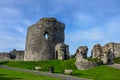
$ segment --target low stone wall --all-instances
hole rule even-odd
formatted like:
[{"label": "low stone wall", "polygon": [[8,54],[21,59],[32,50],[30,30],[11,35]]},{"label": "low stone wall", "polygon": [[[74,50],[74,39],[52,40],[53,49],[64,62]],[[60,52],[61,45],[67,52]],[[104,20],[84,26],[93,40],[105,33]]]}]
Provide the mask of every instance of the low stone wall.
[{"label": "low stone wall", "polygon": [[5,52],[1,52],[0,55],[0,61],[9,61],[10,59],[10,55],[9,54]]},{"label": "low stone wall", "polygon": [[19,60],[23,61],[24,59],[24,51],[16,51],[15,53],[16,57],[15,60]]},{"label": "low stone wall", "polygon": [[92,52],[92,58],[101,58],[101,57],[104,52],[108,52],[109,49],[112,53],[113,53],[115,57],[120,57],[120,43],[116,43],[110,42],[112,43],[108,43],[103,46],[102,46],[99,44],[97,44],[93,47]]},{"label": "low stone wall", "polygon": [[10,52],[1,52],[0,55],[0,61],[7,61],[14,60],[23,61],[24,59],[24,51],[20,51],[14,50]]}]

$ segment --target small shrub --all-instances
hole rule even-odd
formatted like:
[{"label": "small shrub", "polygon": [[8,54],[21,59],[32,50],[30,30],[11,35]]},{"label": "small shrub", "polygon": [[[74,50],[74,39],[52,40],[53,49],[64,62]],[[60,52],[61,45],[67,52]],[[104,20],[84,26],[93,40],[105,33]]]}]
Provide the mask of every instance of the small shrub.
[{"label": "small shrub", "polygon": [[95,62],[100,62],[101,60],[97,58],[87,58],[88,61]]},{"label": "small shrub", "polygon": [[99,59],[97,58],[92,59],[94,58],[87,58],[88,61],[90,61],[96,65],[94,66],[101,65],[104,63]]},{"label": "small shrub", "polygon": [[116,63],[120,64],[120,57],[118,57],[114,59],[114,63]]}]

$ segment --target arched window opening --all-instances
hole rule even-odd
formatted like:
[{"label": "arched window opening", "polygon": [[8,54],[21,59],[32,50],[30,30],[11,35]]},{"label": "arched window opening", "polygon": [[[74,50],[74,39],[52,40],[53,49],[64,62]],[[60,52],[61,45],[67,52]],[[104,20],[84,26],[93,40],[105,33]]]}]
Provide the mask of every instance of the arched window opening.
[{"label": "arched window opening", "polygon": [[47,39],[48,39],[49,36],[47,31],[46,33],[45,31],[44,38]]}]

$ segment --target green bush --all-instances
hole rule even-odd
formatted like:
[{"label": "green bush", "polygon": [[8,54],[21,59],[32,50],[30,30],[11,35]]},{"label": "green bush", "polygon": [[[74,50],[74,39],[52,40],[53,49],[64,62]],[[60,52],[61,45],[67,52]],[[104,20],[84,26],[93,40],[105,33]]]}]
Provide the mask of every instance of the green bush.
[{"label": "green bush", "polygon": [[120,64],[120,57],[118,57],[114,59],[114,63],[116,63]]},{"label": "green bush", "polygon": [[95,62],[100,62],[101,60],[97,58],[89,58],[91,57],[87,58],[88,61]]}]

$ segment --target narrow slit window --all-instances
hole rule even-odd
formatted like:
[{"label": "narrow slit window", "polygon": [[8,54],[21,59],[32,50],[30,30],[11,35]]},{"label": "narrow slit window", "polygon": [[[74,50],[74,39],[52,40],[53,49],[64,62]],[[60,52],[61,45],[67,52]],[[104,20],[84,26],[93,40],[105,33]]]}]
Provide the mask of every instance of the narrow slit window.
[{"label": "narrow slit window", "polygon": [[46,33],[45,31],[44,38],[47,39],[48,39],[48,35],[49,36],[47,31]]}]

